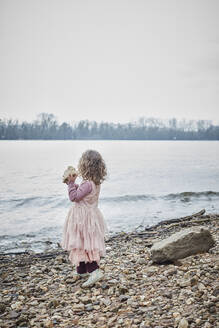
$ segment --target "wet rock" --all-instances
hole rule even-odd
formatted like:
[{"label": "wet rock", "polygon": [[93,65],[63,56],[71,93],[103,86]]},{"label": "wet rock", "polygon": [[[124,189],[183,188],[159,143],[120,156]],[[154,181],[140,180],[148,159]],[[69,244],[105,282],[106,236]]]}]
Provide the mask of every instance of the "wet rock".
[{"label": "wet rock", "polygon": [[215,243],[213,238],[209,230],[205,228],[201,227],[197,227],[193,228],[184,229],[176,233],[165,239],[154,244],[151,249],[151,257],[154,263],[164,263],[168,261],[171,261],[184,258],[198,253],[202,253],[208,251]]}]

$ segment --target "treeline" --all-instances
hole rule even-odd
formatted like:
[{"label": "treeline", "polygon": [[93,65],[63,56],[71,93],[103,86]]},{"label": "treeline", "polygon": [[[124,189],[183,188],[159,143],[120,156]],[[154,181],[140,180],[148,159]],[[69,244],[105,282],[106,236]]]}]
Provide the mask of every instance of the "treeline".
[{"label": "treeline", "polygon": [[92,121],[85,120],[70,124],[66,122],[59,124],[54,115],[46,113],[40,113],[34,122],[23,122],[21,123],[17,120],[10,119],[8,120],[0,119],[0,139],[3,140],[30,139],[62,140],[71,139],[87,139],[140,140],[219,140],[219,125],[213,125],[211,121],[205,120],[180,120],[174,119],[164,120],[153,118],[140,118],[137,122],[123,123],[125,124],[103,122],[99,123]]}]

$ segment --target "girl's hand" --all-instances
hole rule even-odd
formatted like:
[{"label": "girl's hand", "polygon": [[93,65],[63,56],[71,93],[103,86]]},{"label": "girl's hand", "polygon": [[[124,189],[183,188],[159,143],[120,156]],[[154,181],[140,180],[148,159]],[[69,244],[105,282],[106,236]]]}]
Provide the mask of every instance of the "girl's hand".
[{"label": "girl's hand", "polygon": [[71,182],[75,183],[75,181],[77,177],[77,175],[75,174],[73,175],[69,175],[68,179],[67,180],[67,184],[69,184]]}]

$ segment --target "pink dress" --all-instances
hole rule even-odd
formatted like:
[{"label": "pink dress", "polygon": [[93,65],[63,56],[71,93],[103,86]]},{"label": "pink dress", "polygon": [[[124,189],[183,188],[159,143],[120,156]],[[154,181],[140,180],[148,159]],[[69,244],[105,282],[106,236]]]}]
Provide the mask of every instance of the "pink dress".
[{"label": "pink dress", "polygon": [[100,257],[105,256],[105,244],[104,239],[107,228],[104,218],[98,207],[98,202],[100,190],[100,185],[95,185],[94,181],[83,181],[81,185],[70,183],[68,187],[69,189],[69,198],[74,202],[69,211],[64,224],[63,237],[61,245],[65,250],[69,251],[69,259],[73,265],[79,266],[79,262],[89,262],[96,261],[99,265]]}]

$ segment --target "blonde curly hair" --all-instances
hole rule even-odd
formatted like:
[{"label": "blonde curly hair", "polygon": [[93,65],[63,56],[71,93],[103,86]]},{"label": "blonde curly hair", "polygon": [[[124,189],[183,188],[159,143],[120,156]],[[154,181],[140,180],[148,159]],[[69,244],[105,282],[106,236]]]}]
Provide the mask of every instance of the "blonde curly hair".
[{"label": "blonde curly hair", "polygon": [[101,184],[104,181],[107,174],[107,171],[105,163],[100,153],[94,150],[86,150],[82,155],[79,161],[78,168],[79,175],[81,175],[84,180],[91,180],[97,185]]}]

